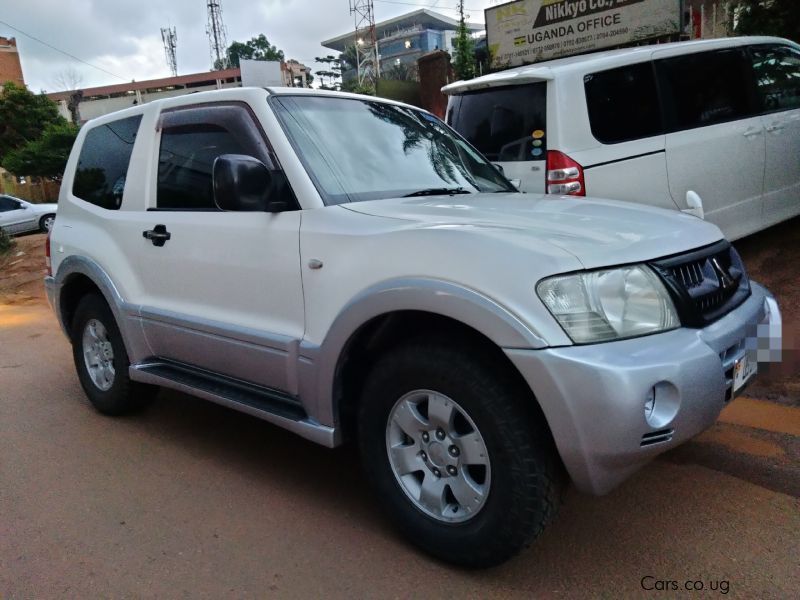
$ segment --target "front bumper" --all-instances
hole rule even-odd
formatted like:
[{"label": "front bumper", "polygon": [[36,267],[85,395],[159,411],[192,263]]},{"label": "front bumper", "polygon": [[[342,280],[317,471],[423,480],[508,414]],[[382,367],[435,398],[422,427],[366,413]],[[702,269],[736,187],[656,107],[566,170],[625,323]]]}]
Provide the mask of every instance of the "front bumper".
[{"label": "front bumper", "polygon": [[[732,396],[733,364],[748,352],[760,362],[775,361],[780,359],[781,316],[777,304],[768,290],[752,282],[752,293],[748,300],[724,317],[704,329],[683,328],[665,333],[609,343],[533,350],[504,349],[531,387],[546,417],[562,459],[575,484],[580,490],[596,494],[606,493],[657,455],[686,441],[711,426]],[[655,387],[655,406],[650,425],[645,417],[645,401]]]}]

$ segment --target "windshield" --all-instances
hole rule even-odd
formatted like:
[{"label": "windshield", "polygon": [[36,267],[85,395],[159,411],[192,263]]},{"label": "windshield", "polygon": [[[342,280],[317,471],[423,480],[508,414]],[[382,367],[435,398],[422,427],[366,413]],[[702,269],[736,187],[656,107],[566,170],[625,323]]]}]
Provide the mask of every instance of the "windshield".
[{"label": "windshield", "polygon": [[517,192],[496,168],[441,121],[428,113],[406,107],[375,101],[327,96],[273,96],[273,105],[286,133],[326,204],[336,204],[413,195],[484,192]]}]

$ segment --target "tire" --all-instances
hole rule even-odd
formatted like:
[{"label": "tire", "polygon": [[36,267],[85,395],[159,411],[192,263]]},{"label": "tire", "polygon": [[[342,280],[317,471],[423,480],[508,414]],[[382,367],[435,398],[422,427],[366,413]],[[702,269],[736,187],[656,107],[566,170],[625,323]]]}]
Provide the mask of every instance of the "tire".
[{"label": "tire", "polygon": [[[508,371],[508,366],[466,346],[431,341],[408,344],[384,355],[376,363],[365,382],[358,417],[359,447],[365,471],[397,528],[413,543],[442,561],[478,569],[498,565],[513,556],[535,539],[555,515],[560,504],[565,481],[564,470],[543,417],[530,394]],[[449,432],[428,430],[428,437],[442,435],[451,453],[460,452],[459,459],[444,455],[441,448],[425,443],[423,431],[416,440],[395,423],[407,423],[405,405],[409,403],[433,427],[435,418],[430,411],[443,414],[442,405],[453,409],[456,424]],[[445,482],[444,503],[439,502],[438,488],[434,488],[435,509],[422,505],[422,491],[415,501],[413,487],[423,488],[429,476],[431,487],[447,479],[426,471],[441,469],[443,462],[464,459],[462,463],[445,465],[456,488]],[[476,461],[467,455],[466,440],[474,440],[471,428],[477,431],[489,456],[485,467],[465,464]],[[484,489],[460,504],[453,491],[464,486],[455,476],[476,484],[467,489]],[[400,456],[413,456],[418,449],[423,453],[416,459],[398,459],[404,468],[393,465],[395,446]],[[420,472],[405,476],[398,473],[421,466]],[[396,406],[398,418],[388,421]],[[456,517],[461,509],[461,520],[445,521]],[[437,507],[447,505],[440,515]]]},{"label": "tire", "polygon": [[[141,409],[150,402],[158,391],[158,387],[131,381],[128,374],[130,363],[121,335],[112,312],[103,298],[96,294],[88,294],[81,299],[76,309],[71,328],[71,339],[73,350],[73,356],[80,383],[93,406],[102,414],[116,416],[130,413]],[[99,365],[94,369],[90,371],[90,364]]]},{"label": "tire", "polygon": [[47,214],[40,218],[39,223],[39,230],[43,233],[48,233],[52,227],[56,216],[55,214]]}]

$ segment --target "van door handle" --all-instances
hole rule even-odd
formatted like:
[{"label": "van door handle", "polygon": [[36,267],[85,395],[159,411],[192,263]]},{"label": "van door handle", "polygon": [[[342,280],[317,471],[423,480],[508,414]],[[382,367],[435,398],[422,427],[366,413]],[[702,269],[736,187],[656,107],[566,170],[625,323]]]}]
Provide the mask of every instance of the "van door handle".
[{"label": "van door handle", "polygon": [[777,122],[771,124],[766,127],[767,132],[774,132],[783,130],[785,127],[785,125],[781,123]]},{"label": "van door handle", "polygon": [[743,136],[748,137],[753,137],[759,135],[763,132],[763,128],[758,128],[753,127],[749,128],[743,132]]},{"label": "van door handle", "polygon": [[171,233],[168,232],[165,225],[161,224],[155,226],[153,230],[149,230],[143,231],[143,237],[152,241],[153,245],[159,247],[163,247],[167,241],[171,239]]}]

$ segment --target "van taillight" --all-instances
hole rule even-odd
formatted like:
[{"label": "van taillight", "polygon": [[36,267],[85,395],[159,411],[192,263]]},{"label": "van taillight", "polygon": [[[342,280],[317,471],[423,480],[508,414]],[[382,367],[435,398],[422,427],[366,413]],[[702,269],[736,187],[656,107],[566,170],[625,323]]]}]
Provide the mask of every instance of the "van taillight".
[{"label": "van taillight", "polygon": [[582,166],[564,153],[550,149],[547,153],[546,167],[547,171],[547,194],[565,195],[586,196],[585,187],[584,174]]},{"label": "van taillight", "polygon": [[45,256],[46,260],[47,272],[48,276],[52,276],[51,250],[51,233],[52,229],[47,235],[45,245]]}]

